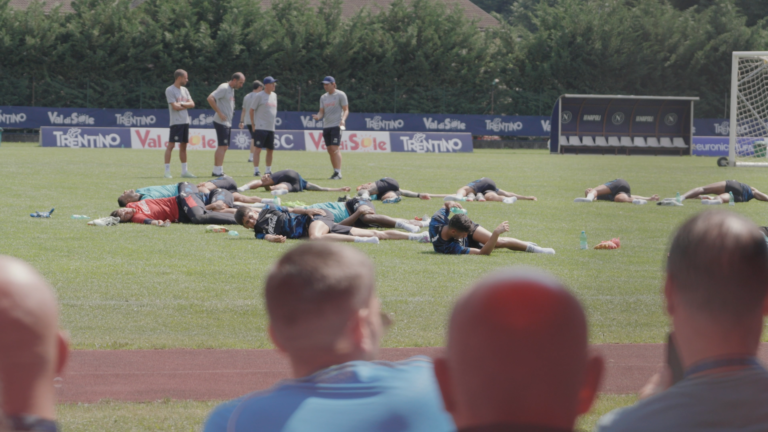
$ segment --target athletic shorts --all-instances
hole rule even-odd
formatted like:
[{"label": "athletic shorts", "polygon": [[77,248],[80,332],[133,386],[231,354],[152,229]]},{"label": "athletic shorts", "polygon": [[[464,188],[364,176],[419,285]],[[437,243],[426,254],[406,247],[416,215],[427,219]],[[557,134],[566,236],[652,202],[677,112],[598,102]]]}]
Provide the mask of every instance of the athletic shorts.
[{"label": "athletic shorts", "polygon": [[188,143],[189,139],[189,124],[179,124],[170,126],[169,140],[167,141],[170,143]]},{"label": "athletic shorts", "polygon": [[193,213],[202,209],[204,213],[205,205],[202,195],[198,193],[197,187],[187,182],[182,182],[178,184],[178,191],[179,193],[176,198],[179,211],[179,222],[184,223],[191,223],[193,219]]},{"label": "athletic shorts", "polygon": [[324,215],[318,215],[313,217],[313,221],[320,221],[325,224],[329,228],[330,232],[334,234],[351,235],[351,231],[352,227],[340,225],[334,222],[333,215],[330,211],[324,209],[320,209],[324,212]]},{"label": "athletic shorts", "polygon": [[225,175],[208,181],[216,186],[217,188],[226,190],[232,192],[237,192],[237,184],[231,176]]},{"label": "athletic shorts", "polygon": [[734,198],[734,202],[747,202],[754,198],[752,191],[750,186],[743,183],[738,182],[734,180],[726,180],[725,193],[733,193]]},{"label": "athletic shorts", "polygon": [[232,192],[224,189],[215,189],[209,193],[207,200],[209,204],[213,204],[217,201],[222,201],[230,208],[235,208],[234,202],[234,198]]},{"label": "athletic shorts", "polygon": [[[369,207],[375,211],[374,205],[369,201],[357,197],[349,200],[345,203],[346,208],[350,215],[357,211],[359,207],[364,205]],[[359,218],[354,222],[354,227],[361,228],[365,229],[375,227],[375,225],[371,225],[364,222]]]},{"label": "athletic shorts", "polygon": [[393,178],[386,177],[374,182],[377,189],[377,197],[383,197],[386,193],[394,191],[397,196],[401,196],[400,188],[399,187],[399,183]]},{"label": "athletic shorts", "polygon": [[484,245],[481,243],[475,240],[473,237],[476,231],[479,227],[480,225],[476,223],[473,222],[473,225],[468,234],[467,239],[467,247],[472,248],[481,249]]},{"label": "athletic shorts", "polygon": [[610,194],[598,195],[596,199],[601,200],[614,201],[615,197],[620,193],[624,193],[631,198],[631,192],[630,185],[625,180],[621,179],[615,179],[615,180],[605,183],[605,186],[608,187],[611,193]]},{"label": "athletic shorts", "polygon": [[341,142],[341,130],[339,126],[335,127],[327,128],[323,129],[323,136],[326,147],[333,146],[339,146]]},{"label": "athletic shorts", "polygon": [[217,137],[217,142],[219,147],[228,147],[230,142],[231,129],[232,128],[216,122],[213,122]]},{"label": "athletic shorts", "polygon": [[485,193],[490,191],[493,192],[499,192],[494,181],[486,177],[481,178],[481,179],[471,182],[467,186],[473,189],[477,193]]},{"label": "athletic shorts", "polygon": [[307,182],[295,171],[291,170],[284,170],[273,173],[271,177],[275,185],[283,183],[288,184],[288,192],[299,192],[303,191],[306,187]]},{"label": "athletic shorts", "polygon": [[252,135],[254,142],[254,146],[259,148],[264,149],[274,150],[274,139],[275,135],[274,131],[259,130],[255,130]]}]

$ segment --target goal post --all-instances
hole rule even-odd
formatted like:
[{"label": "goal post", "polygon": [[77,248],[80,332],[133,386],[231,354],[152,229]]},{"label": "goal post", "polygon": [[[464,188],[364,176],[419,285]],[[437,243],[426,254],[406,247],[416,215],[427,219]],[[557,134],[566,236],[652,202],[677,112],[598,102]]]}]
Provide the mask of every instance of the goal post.
[{"label": "goal post", "polygon": [[768,52],[733,52],[732,61],[731,82],[729,154],[728,161],[728,166],[751,166],[768,167]]}]

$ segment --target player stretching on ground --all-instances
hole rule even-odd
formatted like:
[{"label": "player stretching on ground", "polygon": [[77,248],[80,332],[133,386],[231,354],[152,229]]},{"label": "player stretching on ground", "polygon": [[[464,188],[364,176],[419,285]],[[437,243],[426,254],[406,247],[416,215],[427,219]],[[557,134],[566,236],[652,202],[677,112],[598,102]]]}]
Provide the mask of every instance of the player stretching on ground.
[{"label": "player stretching on ground", "polygon": [[458,200],[465,197],[467,201],[495,201],[510,204],[515,203],[518,199],[525,200],[531,200],[536,201],[537,197],[520,195],[502,190],[497,187],[494,181],[486,177],[471,182],[467,185],[460,188],[455,195],[446,197],[446,199]]},{"label": "player stretching on ground", "polygon": [[168,144],[166,149],[164,158],[165,166],[164,178],[172,178],[170,171],[171,156],[176,143],[179,143],[179,153],[182,169],[182,177],[189,178],[197,177],[188,172],[187,163],[187,146],[189,134],[189,130],[190,118],[188,113],[188,109],[193,109],[195,105],[188,90],[185,86],[188,81],[188,75],[186,71],[179,69],[174,72],[174,84],[168,87],[165,92],[167,101],[169,105],[170,119],[170,130]]},{"label": "player stretching on ground", "polygon": [[248,162],[253,162],[254,145],[253,136],[254,131],[251,118],[249,114],[252,105],[253,99],[257,93],[261,92],[264,86],[262,82],[258,80],[253,82],[253,91],[245,96],[244,95],[241,113],[241,118],[239,124],[239,129],[243,129],[246,125],[252,137]]},{"label": "player stretching on ground", "polygon": [[[122,195],[118,197],[118,203],[120,207],[124,207],[129,203],[149,199],[171,198],[179,195],[179,183],[162,186],[153,186],[132,190],[125,190]],[[209,192],[218,189],[226,190],[232,193],[234,200],[243,203],[272,203],[272,199],[262,198],[255,196],[246,196],[237,192],[237,186],[233,178],[229,176],[223,176],[221,177],[197,184],[198,192],[207,196]]]},{"label": "player stretching on ground", "polygon": [[[768,195],[746,184],[733,180],[727,180],[692,189],[681,196],[681,201],[692,198],[700,198],[702,204],[716,205],[730,202],[730,193],[733,193],[735,203],[748,202],[754,198],[760,201],[768,201]],[[674,201],[674,198],[667,198],[664,202]],[[716,196],[708,196],[712,194]]]},{"label": "player stretching on ground", "polygon": [[585,198],[576,198],[573,202],[591,202],[595,200],[602,200],[611,201],[619,203],[628,203],[643,204],[648,201],[659,201],[659,196],[655,194],[650,197],[646,197],[637,195],[632,195],[630,185],[623,179],[615,179],[597,187],[585,189]]},{"label": "player stretching on ground", "polygon": [[[394,230],[382,231],[371,231],[342,225],[335,223],[331,212],[323,209],[310,209],[288,208],[270,205],[260,210],[246,207],[239,208],[235,214],[235,219],[237,223],[255,231],[256,238],[276,243],[283,243],[287,239],[294,239],[307,238],[314,240],[319,239],[342,242],[377,243],[381,240],[408,240],[424,242],[429,242],[428,236],[423,234],[408,234]],[[353,223],[361,215],[372,210],[361,206],[351,217]]]},{"label": "player stretching on ground", "polygon": [[215,158],[212,176],[224,176],[223,167],[224,158],[230,142],[230,136],[235,104],[235,90],[241,88],[245,81],[245,77],[241,72],[236,72],[232,77],[230,81],[222,84],[213,92],[208,96],[207,100],[211,107],[216,113],[213,118],[213,122],[217,137],[217,148],[214,156]]},{"label": "player stretching on ground", "polygon": [[[121,223],[130,222],[148,224],[158,226],[167,226],[171,223],[176,222],[198,224],[235,224],[234,209],[228,208],[222,212],[214,209],[222,206],[222,204],[212,204],[209,210],[199,195],[197,187],[189,183],[179,183],[179,193],[176,197],[156,199],[149,199],[136,202],[128,203],[126,207],[112,212],[111,216],[119,218]],[[217,194],[222,194],[222,201],[233,201],[223,196],[231,193],[220,189]]]},{"label": "player stretching on ground", "polygon": [[[376,213],[376,209],[371,202],[358,197],[356,197],[342,202],[330,202],[314,204],[306,207],[311,208],[323,209],[330,211],[335,222],[343,225],[352,226],[365,229],[370,228],[399,228],[414,233],[418,231],[429,222],[416,221],[394,218],[384,215]],[[349,220],[351,216],[364,206],[370,209],[371,213],[363,213],[355,220]]]},{"label": "player stretching on ground", "polygon": [[500,234],[509,231],[508,221],[502,222],[492,233],[470,220],[466,215],[461,214],[449,215],[452,207],[463,208],[458,204],[452,201],[447,201],[441,209],[433,215],[429,227],[429,235],[435,252],[446,254],[469,254],[490,255],[495,248],[504,248],[516,251],[522,251],[534,253],[555,254],[555,250],[551,248],[543,248],[533,243],[521,241],[513,238],[499,238]]},{"label": "player stretching on ground", "polygon": [[283,170],[270,174],[266,174],[258,180],[255,180],[237,189],[241,193],[247,190],[263,187],[268,191],[279,191],[284,190],[288,192],[300,192],[305,190],[310,191],[343,191],[347,192],[351,190],[351,187],[331,188],[322,187],[306,181],[295,170]]},{"label": "player stretching on ground", "polygon": [[368,183],[361,185],[356,188],[358,195],[365,200],[374,200],[378,199],[385,203],[395,203],[400,201],[402,196],[418,198],[425,200],[431,199],[431,196],[442,197],[447,195],[439,195],[424,193],[418,193],[400,189],[398,182],[392,178],[386,177],[377,181]]},{"label": "player stretching on ground", "polygon": [[342,179],[341,169],[342,161],[342,157],[340,149],[341,139],[341,128],[345,126],[345,121],[349,113],[348,100],[345,93],[337,89],[335,79],[330,76],[326,76],[322,82],[326,91],[320,98],[320,106],[318,114],[313,114],[314,121],[323,120],[323,136],[327,151],[330,157],[334,172],[330,179],[335,180]]}]

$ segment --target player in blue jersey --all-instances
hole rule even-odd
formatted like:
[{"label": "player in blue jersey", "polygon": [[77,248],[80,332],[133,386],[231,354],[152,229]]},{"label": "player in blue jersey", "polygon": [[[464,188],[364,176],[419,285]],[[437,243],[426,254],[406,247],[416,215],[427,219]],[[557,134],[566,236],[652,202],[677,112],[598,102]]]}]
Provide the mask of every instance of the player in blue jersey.
[{"label": "player in blue jersey", "polygon": [[455,431],[455,427],[443,406],[431,360],[424,356],[397,362],[376,361],[381,340],[391,320],[382,311],[375,289],[375,274],[373,264],[361,251],[351,247],[325,242],[310,242],[292,249],[277,262],[267,278],[264,295],[269,322],[269,334],[275,346],[289,357],[292,379],[281,381],[268,390],[251,393],[220,405],[211,412],[204,426],[203,432],[393,432],[442,432]]},{"label": "player in blue jersey", "polygon": [[[256,238],[275,243],[283,243],[287,239],[294,239],[307,238],[315,240],[320,239],[344,242],[373,243],[377,244],[381,240],[406,240],[419,241],[424,243],[428,242],[428,237],[426,232],[422,234],[408,234],[394,230],[380,231],[366,230],[336,223],[331,212],[323,209],[313,209],[291,208],[268,205],[261,209],[242,207],[235,212],[235,221],[246,228],[254,230]],[[360,216],[371,212],[370,208],[362,206],[347,219],[353,224]]]},{"label": "player in blue jersey", "polygon": [[[118,197],[118,203],[120,207],[124,207],[129,203],[149,199],[169,198],[178,196],[178,183],[161,186],[153,186],[132,190],[134,189],[124,191],[122,195]],[[197,184],[198,192],[202,193],[206,195],[211,191],[219,189],[231,192],[235,201],[243,203],[257,203],[261,202],[270,203],[272,199],[263,199],[259,197],[243,195],[237,192],[237,186],[233,178],[225,175],[208,181]]]},{"label": "player in blue jersey", "polygon": [[452,200],[459,200],[466,197],[466,201],[492,201],[503,202],[508,204],[512,204],[518,200],[528,200],[537,201],[536,196],[527,196],[516,194],[512,192],[508,192],[498,188],[493,180],[484,176],[483,178],[473,181],[462,187],[453,195],[447,197]]},{"label": "player in blue jersey", "polygon": [[[384,215],[376,213],[376,209],[372,203],[359,197],[355,197],[342,202],[330,202],[314,204],[306,207],[309,208],[317,208],[327,210],[331,212],[336,223],[365,229],[377,227],[382,228],[399,228],[414,233],[418,232],[422,226],[427,226],[420,221],[416,221],[394,218]],[[352,215],[362,207],[370,208],[371,212],[362,214],[355,220],[349,220]]]},{"label": "player in blue jersey", "polygon": [[504,248],[516,251],[522,251],[534,253],[555,254],[554,249],[540,247],[534,243],[526,242],[512,238],[499,238],[501,234],[509,231],[508,221],[502,222],[492,233],[472,221],[465,214],[456,214],[451,217],[451,208],[463,208],[457,202],[447,201],[441,209],[433,215],[429,227],[429,235],[435,252],[446,254],[465,254],[488,255],[496,248]]},{"label": "player in blue jersey", "polygon": [[418,193],[400,189],[399,183],[394,179],[389,177],[385,177],[379,180],[361,185],[356,188],[358,195],[367,200],[380,200],[384,202],[399,202],[401,196],[417,198],[425,200],[429,200],[432,196],[437,197],[444,197],[447,195],[440,195],[425,193]]},{"label": "player in blue jersey", "polygon": [[350,187],[332,188],[322,187],[304,180],[299,173],[293,170],[282,170],[274,173],[267,173],[258,180],[255,180],[237,189],[240,193],[252,189],[256,189],[263,187],[268,191],[275,191],[284,190],[288,192],[301,192],[305,190],[310,191],[351,191]]},{"label": "player in blue jersey", "polygon": [[746,184],[733,180],[727,180],[692,189],[681,196],[681,201],[692,198],[701,198],[702,204],[718,204],[729,203],[730,199],[730,193],[734,194],[734,203],[747,202],[753,199],[761,201],[768,201],[768,195]]}]

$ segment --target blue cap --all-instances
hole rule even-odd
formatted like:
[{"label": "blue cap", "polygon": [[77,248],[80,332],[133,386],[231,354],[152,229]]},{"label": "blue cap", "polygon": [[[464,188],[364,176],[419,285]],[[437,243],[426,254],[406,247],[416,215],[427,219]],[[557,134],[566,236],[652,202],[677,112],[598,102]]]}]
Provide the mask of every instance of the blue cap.
[{"label": "blue cap", "polygon": [[322,83],[325,84],[331,84],[335,83],[335,79],[331,76],[327,76],[323,79]]},{"label": "blue cap", "polygon": [[277,80],[270,76],[268,76],[262,80],[263,84],[269,84],[277,82]]}]

